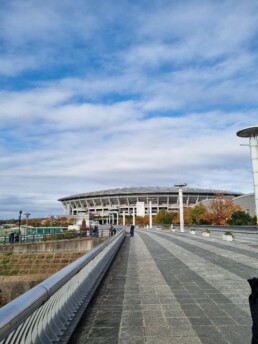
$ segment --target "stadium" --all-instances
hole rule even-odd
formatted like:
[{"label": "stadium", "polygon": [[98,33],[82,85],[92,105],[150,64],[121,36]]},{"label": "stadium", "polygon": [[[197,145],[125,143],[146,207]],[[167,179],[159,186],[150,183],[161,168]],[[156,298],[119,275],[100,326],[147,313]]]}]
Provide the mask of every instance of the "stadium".
[{"label": "stadium", "polygon": [[[96,216],[105,217],[112,213],[116,212],[117,217],[123,214],[126,215],[130,215],[143,216],[149,213],[150,203],[151,201],[152,213],[153,215],[157,214],[162,208],[168,211],[175,211],[179,209],[178,187],[131,187],[129,188],[120,188],[84,193],[73,195],[59,199],[63,206],[65,216],[77,216],[91,214]],[[183,203],[185,207],[193,207],[200,202],[213,199],[217,194],[223,194],[225,198],[229,198],[232,199],[243,194],[240,193],[221,190],[204,189],[185,187],[183,190]]]}]

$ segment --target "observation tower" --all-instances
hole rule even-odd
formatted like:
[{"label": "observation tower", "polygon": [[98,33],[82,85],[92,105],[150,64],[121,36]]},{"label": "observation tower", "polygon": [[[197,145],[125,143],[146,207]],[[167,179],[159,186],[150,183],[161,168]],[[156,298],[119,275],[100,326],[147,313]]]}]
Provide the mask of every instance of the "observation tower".
[{"label": "observation tower", "polygon": [[252,165],[253,181],[254,187],[255,205],[257,220],[257,226],[258,224],[258,126],[252,126],[254,127],[249,127],[241,130],[237,132],[237,136],[245,138],[249,138],[249,142],[250,150]]}]

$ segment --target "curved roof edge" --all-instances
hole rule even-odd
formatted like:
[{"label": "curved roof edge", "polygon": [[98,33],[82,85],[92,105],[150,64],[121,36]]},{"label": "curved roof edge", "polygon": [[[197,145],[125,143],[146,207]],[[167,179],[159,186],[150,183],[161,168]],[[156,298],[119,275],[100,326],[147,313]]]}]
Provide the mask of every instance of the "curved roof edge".
[{"label": "curved roof edge", "polygon": [[[160,187],[156,186],[154,187],[128,187],[112,189],[103,190],[92,192],[76,194],[58,199],[58,201],[63,201],[81,198],[84,197],[111,196],[118,195],[130,196],[128,195],[141,194],[164,193],[178,193],[178,187]],[[237,197],[243,194],[239,192],[234,192],[222,190],[208,189],[194,188],[186,187],[183,189],[185,193],[198,194],[218,194],[231,195]]]},{"label": "curved roof edge", "polygon": [[250,196],[254,196],[254,193],[250,193],[246,194],[242,194],[238,196],[234,197],[233,201],[234,200],[235,200]]}]

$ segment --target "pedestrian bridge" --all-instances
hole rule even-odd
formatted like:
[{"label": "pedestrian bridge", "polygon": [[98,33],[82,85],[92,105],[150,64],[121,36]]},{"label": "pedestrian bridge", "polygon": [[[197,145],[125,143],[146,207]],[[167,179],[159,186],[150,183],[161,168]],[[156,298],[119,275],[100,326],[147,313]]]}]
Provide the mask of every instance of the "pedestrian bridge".
[{"label": "pedestrian bridge", "polygon": [[226,242],[219,237],[205,237],[186,233],[138,230],[133,238],[121,231],[79,259],[12,302],[0,309],[0,343],[79,343],[100,344],[104,343],[135,344],[150,343],[195,344],[199,343],[246,344],[251,342],[251,319],[248,301],[250,289],[247,279],[257,276],[258,258],[258,245],[256,241],[241,240]]}]

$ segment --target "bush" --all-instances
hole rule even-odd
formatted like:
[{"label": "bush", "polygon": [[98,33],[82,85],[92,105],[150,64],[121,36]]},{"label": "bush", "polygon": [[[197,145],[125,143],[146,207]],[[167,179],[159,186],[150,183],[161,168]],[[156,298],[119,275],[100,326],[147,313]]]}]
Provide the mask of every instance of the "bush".
[{"label": "bush", "polygon": [[234,239],[234,235],[231,233],[233,232],[227,231],[223,233],[225,234],[223,235],[228,235],[233,237]]},{"label": "bush", "polygon": [[237,225],[241,226],[254,225],[256,224],[256,219],[245,212],[246,211],[238,210],[240,211],[235,211],[227,221],[228,224],[231,225]]},{"label": "bush", "polygon": [[202,231],[204,233],[210,233],[210,230],[207,228]]}]

